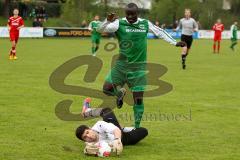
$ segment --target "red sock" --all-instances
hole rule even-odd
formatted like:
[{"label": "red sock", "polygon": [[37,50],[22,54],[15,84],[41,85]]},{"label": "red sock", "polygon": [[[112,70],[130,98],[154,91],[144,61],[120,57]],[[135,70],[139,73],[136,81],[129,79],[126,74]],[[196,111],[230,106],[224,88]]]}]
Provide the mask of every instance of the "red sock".
[{"label": "red sock", "polygon": [[218,43],[218,54],[220,50],[220,40]]},{"label": "red sock", "polygon": [[214,42],[213,46],[214,54],[216,50],[216,44]]}]

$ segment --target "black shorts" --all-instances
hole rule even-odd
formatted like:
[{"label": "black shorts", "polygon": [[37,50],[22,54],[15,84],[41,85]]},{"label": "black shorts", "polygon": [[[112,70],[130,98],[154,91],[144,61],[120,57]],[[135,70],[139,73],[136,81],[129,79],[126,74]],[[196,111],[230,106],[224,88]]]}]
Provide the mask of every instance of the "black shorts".
[{"label": "black shorts", "polygon": [[181,41],[186,42],[188,50],[189,49],[190,49],[192,44],[193,38],[192,36],[184,35],[181,36]]},{"label": "black shorts", "polygon": [[109,108],[104,108],[102,111],[101,116],[105,122],[111,123],[116,126],[121,130],[122,134],[121,140],[123,145],[133,145],[137,143],[143,139],[148,135],[148,131],[147,129],[142,127],[131,130],[133,131],[127,132],[123,132],[121,127],[115,115],[111,109]]}]

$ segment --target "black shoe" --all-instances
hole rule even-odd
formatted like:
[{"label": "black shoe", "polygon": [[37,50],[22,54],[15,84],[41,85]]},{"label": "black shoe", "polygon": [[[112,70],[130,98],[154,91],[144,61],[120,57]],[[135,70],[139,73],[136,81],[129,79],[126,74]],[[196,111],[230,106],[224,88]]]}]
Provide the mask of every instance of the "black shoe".
[{"label": "black shoe", "polygon": [[121,88],[120,91],[121,93],[122,91],[122,95],[119,97],[117,99],[116,104],[117,102],[117,107],[118,109],[122,108],[123,103],[123,99],[126,93],[126,89],[125,88]]}]

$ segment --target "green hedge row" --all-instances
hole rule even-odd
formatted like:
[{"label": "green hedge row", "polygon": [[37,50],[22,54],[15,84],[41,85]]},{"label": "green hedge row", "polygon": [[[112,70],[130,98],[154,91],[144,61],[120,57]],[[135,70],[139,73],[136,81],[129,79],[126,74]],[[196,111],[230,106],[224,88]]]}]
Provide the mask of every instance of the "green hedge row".
[{"label": "green hedge row", "polygon": [[[30,2],[26,3],[28,11],[28,15],[30,14],[33,8],[35,8],[35,6],[44,6],[47,14],[49,18],[50,17],[60,17],[61,13],[62,4],[58,3],[45,3],[33,2]],[[10,9],[9,13],[10,15],[12,11],[11,11],[12,9],[17,7],[18,8],[21,10],[21,3],[19,2],[15,2],[17,3],[13,3],[10,5]],[[1,17],[3,15],[3,11],[4,7],[3,1],[0,1],[0,13]]]}]

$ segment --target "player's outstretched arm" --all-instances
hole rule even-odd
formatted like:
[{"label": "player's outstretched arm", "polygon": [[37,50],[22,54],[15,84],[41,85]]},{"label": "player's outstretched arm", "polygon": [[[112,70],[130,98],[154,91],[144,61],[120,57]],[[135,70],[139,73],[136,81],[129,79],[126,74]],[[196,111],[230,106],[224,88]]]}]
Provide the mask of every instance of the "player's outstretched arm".
[{"label": "player's outstretched arm", "polygon": [[10,25],[8,23],[7,25],[8,31],[12,30],[11,29]]},{"label": "player's outstretched arm", "polygon": [[17,28],[19,30],[24,27],[24,22],[22,18],[21,17],[19,24],[20,22],[20,26]]},{"label": "player's outstretched arm", "polygon": [[109,13],[107,17],[107,21],[112,22],[114,22],[117,18],[118,20],[118,15],[117,17],[116,13]]},{"label": "player's outstretched arm", "polygon": [[8,20],[7,27],[9,32],[11,29],[11,25],[10,27],[11,20],[9,18]]},{"label": "player's outstretched arm", "polygon": [[233,38],[233,34],[234,26],[233,24],[230,29],[231,34],[231,38]]},{"label": "player's outstretched arm", "polygon": [[123,146],[121,140],[121,132],[119,128],[116,128],[113,132],[115,138],[113,142],[113,152],[114,152],[118,155],[120,155],[121,154],[123,150]]},{"label": "player's outstretched arm", "polygon": [[111,13],[109,15],[108,13],[107,19],[103,22],[101,23],[97,29],[97,31],[101,33],[104,32],[108,33],[112,33],[117,31],[119,27],[119,20],[116,18],[119,18],[115,15],[117,14]]},{"label": "player's outstretched arm", "polygon": [[160,38],[162,38],[169,43],[176,46],[177,47],[186,47],[187,45],[186,43],[181,41],[179,42],[178,42],[170,35],[164,30],[154,25],[150,22],[149,23],[149,31],[153,33]]},{"label": "player's outstretched arm", "polygon": [[177,43],[175,39],[171,37],[172,36],[168,34],[165,30],[154,25],[149,21],[148,20],[149,30],[149,31],[156,35],[158,38],[162,38],[169,43],[173,45],[176,45]]},{"label": "player's outstretched arm", "polygon": [[17,28],[19,30],[25,26],[23,25],[22,25]]},{"label": "player's outstretched arm", "polygon": [[91,21],[88,27],[88,30],[90,31],[94,30],[92,28],[92,23]]}]

